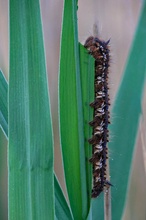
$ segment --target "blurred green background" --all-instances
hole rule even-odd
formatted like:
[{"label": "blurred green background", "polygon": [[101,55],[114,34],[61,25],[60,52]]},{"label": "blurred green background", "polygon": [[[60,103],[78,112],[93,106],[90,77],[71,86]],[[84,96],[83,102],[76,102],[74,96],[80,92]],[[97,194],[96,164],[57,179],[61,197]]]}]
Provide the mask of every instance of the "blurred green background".
[{"label": "blurred green background", "polygon": [[[93,34],[93,24],[97,24],[98,28],[99,37],[105,40],[111,39],[111,62],[109,84],[110,89],[111,107],[114,100],[120,82],[134,34],[142,4],[142,1],[138,0],[90,0],[78,0],[78,17],[79,39],[83,44],[87,37]],[[58,73],[59,57],[60,43],[61,21],[62,16],[63,0],[40,0],[41,6],[45,45],[47,66],[49,81],[50,91],[54,133],[55,151],[55,171],[64,190],[65,190],[63,171],[61,168],[61,156],[59,146],[58,117]],[[129,192],[127,196],[127,203],[125,213],[123,217],[124,220],[139,219],[146,219],[145,202],[146,204],[146,192],[145,188],[146,182],[146,138],[144,134],[146,130],[146,121],[145,117],[146,107],[146,94],[143,101],[143,115],[140,124],[132,170],[130,187],[129,188]],[[8,53],[8,0],[0,0],[0,67],[8,79],[9,60]],[[0,133],[0,144],[1,142],[0,154],[0,219],[7,219],[7,142],[1,131]],[[110,140],[114,142],[114,134],[110,134]],[[113,118],[118,116],[114,115],[111,115],[111,124]],[[110,152],[110,156],[112,159],[112,152]]]}]

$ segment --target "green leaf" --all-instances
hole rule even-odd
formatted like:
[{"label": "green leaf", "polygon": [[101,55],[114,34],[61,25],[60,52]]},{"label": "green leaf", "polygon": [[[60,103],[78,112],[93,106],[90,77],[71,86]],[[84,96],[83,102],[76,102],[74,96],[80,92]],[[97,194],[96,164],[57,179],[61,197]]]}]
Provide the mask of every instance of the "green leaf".
[{"label": "green leaf", "polygon": [[112,153],[110,161],[111,177],[111,181],[114,186],[112,189],[112,219],[115,220],[122,218],[123,211],[127,195],[127,190],[129,178],[130,177],[131,165],[134,151],[134,147],[136,139],[139,123],[139,119],[141,112],[141,104],[144,85],[145,80],[146,66],[146,7],[146,3],[144,3],[138,26],[133,44],[131,50],[128,61],[118,94],[114,105],[112,114],[115,116],[110,127],[111,133],[115,136],[111,143],[110,141],[109,148]]},{"label": "green leaf", "polygon": [[[68,218],[66,219],[71,219],[71,215],[69,207],[64,196],[62,192],[62,190],[54,173],[54,178],[55,196],[55,213],[58,218],[59,219],[62,215],[62,219]],[[8,84],[1,70],[0,73],[0,92],[1,90],[0,97],[0,108],[1,112],[4,112],[0,115],[2,115],[2,122],[4,121],[5,123],[1,123],[1,126],[3,131],[7,131],[8,129],[8,107],[7,98],[8,88]],[[7,140],[8,138],[8,132],[4,132],[6,136]]]},{"label": "green leaf", "polygon": [[58,181],[56,176],[54,175],[55,178],[54,179],[55,195],[55,212],[57,219],[62,220],[72,220],[73,218],[72,213],[71,215],[71,211],[66,201],[65,197],[61,188]]},{"label": "green leaf", "polygon": [[7,87],[7,83],[4,75],[0,69],[0,125],[6,137],[8,136],[8,117],[7,102],[7,92],[8,94]]},{"label": "green leaf", "polygon": [[7,210],[6,205],[7,207],[7,187],[6,189],[7,183],[7,140],[2,130],[0,128],[0,196],[1,194],[0,201],[0,219],[3,220],[8,219]]},{"label": "green leaf", "polygon": [[69,199],[74,218],[75,219],[85,219],[89,211],[88,200],[87,188],[86,165],[85,159],[84,136],[83,112],[82,101],[82,95],[80,77],[79,54],[79,49],[77,33],[77,15],[76,17],[77,4],[75,0],[70,1],[64,0],[64,11],[62,29],[61,49],[60,62],[60,77],[59,92],[60,118],[60,132],[65,174],[66,181]]},{"label": "green leaf", "polygon": [[85,148],[86,165],[87,181],[88,200],[89,204],[88,204],[90,207],[91,198],[92,178],[92,167],[90,163],[89,164],[89,160],[92,156],[92,146],[88,143],[88,139],[92,136],[92,129],[89,125],[89,121],[93,120],[93,107],[92,109],[89,105],[94,99],[94,78],[95,72],[94,70],[95,62],[94,58],[90,55],[88,53],[87,49],[85,49],[80,43],[80,60],[81,80],[82,95],[83,109],[83,114],[84,128]]},{"label": "green leaf", "polygon": [[100,219],[104,219],[104,195],[102,192],[99,197],[95,198],[92,199],[92,220]]},{"label": "green leaf", "polygon": [[48,92],[46,72],[41,19],[39,1],[33,1],[23,0],[25,1],[10,0],[10,53],[9,99],[9,136],[8,157],[9,179],[9,219],[21,220],[32,219],[39,220],[50,219],[54,219],[54,187],[53,164],[53,151],[52,128]]}]

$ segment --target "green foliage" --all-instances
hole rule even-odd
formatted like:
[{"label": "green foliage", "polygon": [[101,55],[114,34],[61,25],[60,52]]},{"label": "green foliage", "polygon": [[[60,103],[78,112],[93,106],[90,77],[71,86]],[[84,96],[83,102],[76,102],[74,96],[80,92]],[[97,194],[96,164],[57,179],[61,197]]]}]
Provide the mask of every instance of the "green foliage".
[{"label": "green foliage", "polygon": [[55,214],[57,219],[60,220],[71,220],[73,219],[72,214],[70,208],[67,203],[62,190],[56,177],[54,179],[55,195]]},{"label": "green foliage", "polygon": [[[55,197],[55,211],[56,219],[72,219],[72,215],[69,207],[67,203],[63,193],[56,176],[54,174],[54,179]],[[0,94],[0,104],[3,100],[3,105],[6,107],[5,111],[8,112],[7,96],[6,98],[5,96],[5,93],[7,94],[8,92],[8,84],[2,72],[0,70],[0,76],[1,80],[0,83],[3,83],[0,86],[1,86],[1,90],[2,92]],[[6,126],[7,128],[8,126],[8,121],[6,121],[7,118],[6,114],[2,114],[2,119],[3,117],[6,122]],[[3,126],[5,126],[3,123],[2,130],[3,128]],[[8,136],[5,137],[8,139]],[[4,96],[5,98],[5,99],[4,100]],[[0,134],[1,136],[1,132]]]},{"label": "green foliage", "polygon": [[7,87],[7,83],[5,78],[1,70],[0,71],[0,89],[1,93],[0,102],[0,125],[6,137],[8,136],[8,116],[7,101],[7,94],[8,92]]},{"label": "green foliage", "polygon": [[[10,0],[10,64],[9,91],[8,90],[8,85],[2,72],[0,70],[0,124],[5,135],[9,140],[8,152],[9,200],[9,219],[56,219],[60,220],[87,219],[104,219],[103,194],[98,198],[91,201],[92,169],[88,161],[92,153],[87,140],[92,134],[92,130],[87,123],[92,119],[93,109],[89,107],[89,103],[94,99],[94,60],[78,42],[77,23],[77,0],[64,0],[64,12],[63,16],[60,61],[59,96],[60,135],[66,183],[70,206],[68,205],[58,181],[54,174],[53,161],[53,141],[51,117],[47,83],[40,10],[39,1],[31,1],[25,0],[21,2],[14,0]],[[110,160],[111,178],[111,182],[115,185],[112,188],[112,220],[121,219],[125,205],[135,142],[141,113],[141,104],[145,79],[146,65],[145,67],[146,53],[146,3],[144,3],[135,37],[119,90],[111,114],[116,115],[109,130],[114,134],[114,139],[109,145],[113,160]],[[7,103],[7,92],[9,96]]]},{"label": "green foliage", "polygon": [[60,63],[60,78],[59,91],[60,123],[60,128],[61,142],[63,157],[64,168],[68,194],[74,218],[77,219],[85,219],[88,213],[89,209],[88,205],[87,184],[85,157],[84,141],[83,118],[82,100],[81,87],[80,70],[79,63],[79,49],[77,31],[77,23],[76,12],[77,8],[76,1],[72,0],[73,1],[64,1],[64,10],[62,32],[61,44]]},{"label": "green foliage", "polygon": [[[112,198],[113,196],[112,205],[112,215],[113,220],[121,219],[126,199],[128,182],[129,180],[134,149],[136,139],[139,125],[139,121],[141,113],[141,103],[143,96],[143,92],[146,73],[146,63],[145,65],[146,56],[146,3],[144,3],[138,26],[129,57],[125,70],[122,82],[114,104],[112,114],[116,116],[112,123],[110,127],[111,133],[114,134],[114,141],[109,144],[109,147],[112,152],[112,156],[113,160],[110,160],[110,164],[112,181],[115,186],[112,189]],[[138,54],[140,50],[140,56]]]},{"label": "green foliage", "polygon": [[93,136],[92,135],[92,129],[89,125],[88,123],[93,119],[93,109],[89,107],[89,103],[91,103],[94,99],[94,71],[94,58],[88,54],[86,49],[80,44],[80,61],[81,81],[82,100],[83,112],[84,132],[84,139],[85,141],[84,146],[85,150],[86,166],[87,182],[88,200],[89,201],[88,206],[90,207],[91,194],[92,182],[92,167],[88,160],[92,155],[92,148],[90,144],[88,142],[89,137]]},{"label": "green foliage", "polygon": [[10,0],[10,62],[9,85],[8,111],[9,131],[8,161],[9,187],[9,219],[21,220],[32,219],[49,219],[47,218],[54,219],[54,188],[53,165],[53,147],[52,128],[48,92],[48,87],[47,83],[45,62],[40,11],[39,1],[24,1]]}]

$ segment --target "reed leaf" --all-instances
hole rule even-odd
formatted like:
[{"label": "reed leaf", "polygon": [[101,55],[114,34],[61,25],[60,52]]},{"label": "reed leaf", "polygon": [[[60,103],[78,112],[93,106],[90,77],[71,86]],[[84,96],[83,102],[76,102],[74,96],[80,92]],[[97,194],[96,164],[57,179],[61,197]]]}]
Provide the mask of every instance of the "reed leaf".
[{"label": "reed leaf", "polygon": [[9,10],[10,16],[10,65],[9,88],[8,110],[9,112],[9,144],[8,149],[9,201],[9,219],[14,220],[39,219],[54,219],[54,188],[53,165],[53,150],[52,127],[47,82],[45,61],[43,41],[41,20],[39,0],[33,1],[23,0],[25,1],[10,0],[10,6]]},{"label": "reed leaf", "polygon": [[0,69],[0,95],[1,93],[0,98],[0,124],[1,128],[3,131],[7,139],[8,133],[8,115],[7,100],[7,96],[8,92],[7,87],[7,83],[4,75]]},{"label": "reed leaf", "polygon": [[144,85],[146,73],[146,65],[145,63],[146,57],[146,3],[145,1],[144,3],[135,36],[130,53],[123,77],[113,108],[112,114],[115,116],[110,127],[111,132],[114,136],[113,140],[109,145],[110,151],[112,152],[110,160],[111,180],[114,186],[112,189],[112,219],[114,220],[121,219],[123,214],[124,209],[128,191],[128,185],[130,177],[132,161],[134,152],[134,148],[138,131],[139,124],[139,120],[141,113],[141,104],[142,102]]},{"label": "reed leaf", "polygon": [[[72,217],[70,209],[67,203],[61,188],[57,179],[56,175],[54,173],[54,179],[55,197],[55,214],[57,219],[61,218],[64,219],[72,219]],[[1,127],[6,136],[7,140],[8,139],[8,135],[7,131],[6,134],[4,131],[6,126],[7,129],[8,127],[8,118],[7,113],[8,115],[8,110],[7,95],[6,95],[8,92],[8,84],[2,71],[0,71],[0,86],[1,90],[0,97],[0,101],[1,105],[0,106],[0,110],[2,113],[2,121],[5,121],[5,123],[1,123]]]},{"label": "reed leaf", "polygon": [[94,59],[83,46],[83,45],[80,44],[80,61],[81,81],[82,96],[83,110],[83,118],[84,128],[85,154],[86,163],[87,183],[87,187],[89,207],[90,207],[91,198],[92,178],[92,166],[89,160],[92,156],[92,146],[88,143],[88,139],[92,136],[92,129],[90,125],[89,127],[89,122],[93,120],[93,107],[92,109],[89,105],[94,99],[94,73],[95,75],[94,66],[95,61]]},{"label": "reed leaf", "polygon": [[77,9],[77,4],[76,0],[69,1],[65,0],[64,3],[64,10],[62,28],[61,48],[60,59],[60,70],[59,93],[60,122],[60,133],[62,150],[64,167],[67,189],[70,203],[74,218],[75,219],[84,219],[87,217],[89,210],[89,206],[87,190],[86,161],[85,163],[85,149],[84,130],[82,98],[81,83],[80,69],[79,60],[79,48],[77,30],[77,17],[76,13]]}]

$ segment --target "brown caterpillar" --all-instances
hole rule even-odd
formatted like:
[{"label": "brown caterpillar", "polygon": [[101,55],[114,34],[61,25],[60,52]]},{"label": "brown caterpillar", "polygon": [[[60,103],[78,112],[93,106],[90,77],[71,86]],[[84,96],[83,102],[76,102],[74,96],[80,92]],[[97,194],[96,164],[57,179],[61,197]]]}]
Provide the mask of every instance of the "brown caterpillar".
[{"label": "brown caterpillar", "polygon": [[108,129],[109,119],[109,112],[108,107],[109,109],[108,80],[108,76],[109,58],[110,60],[109,51],[109,46],[108,46],[110,39],[106,42],[100,40],[96,37],[90,36],[86,41],[84,45],[84,46],[95,59],[95,78],[94,85],[95,99],[91,104],[90,102],[90,106],[94,108],[94,116],[93,120],[89,122],[90,126],[94,127],[93,128],[93,133],[92,137],[88,140],[91,145],[92,143],[92,157],[89,161],[93,164],[93,178],[92,197],[95,198],[104,190],[104,187],[108,187],[112,185],[106,178],[106,171],[107,149],[107,145],[109,133]]}]

